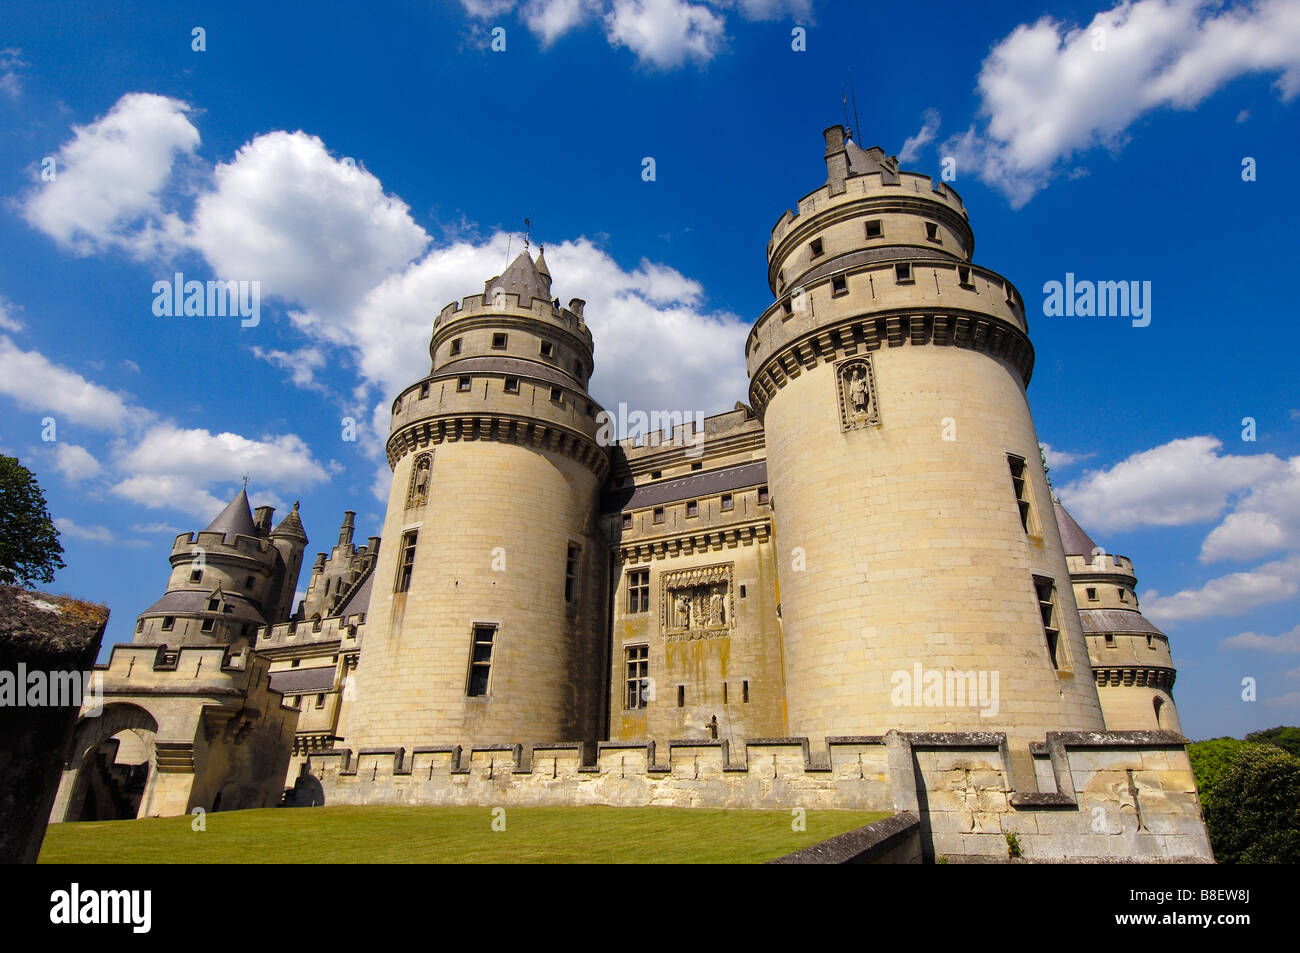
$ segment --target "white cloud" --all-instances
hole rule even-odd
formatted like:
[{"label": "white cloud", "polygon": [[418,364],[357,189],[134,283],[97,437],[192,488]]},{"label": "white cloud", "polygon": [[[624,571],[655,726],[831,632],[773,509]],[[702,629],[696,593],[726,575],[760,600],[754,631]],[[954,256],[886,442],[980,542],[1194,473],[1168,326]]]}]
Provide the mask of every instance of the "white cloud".
[{"label": "white cloud", "polygon": [[1300,693],[1294,691],[1278,696],[1262,699],[1262,703],[1268,707],[1291,710],[1294,709],[1300,709]]},{"label": "white cloud", "polygon": [[166,534],[173,537],[182,533],[181,529],[165,522],[157,522],[146,524],[136,524],[129,527],[133,532],[150,535],[155,534]]},{"label": "white cloud", "polygon": [[693,4],[685,0],[614,0],[611,11],[605,18],[606,38],[612,46],[625,46],[635,54],[640,62],[665,70],[680,66],[689,61],[702,64],[712,59],[722,49],[726,19],[701,4]]},{"label": "white cloud", "polygon": [[1234,573],[1211,580],[1199,589],[1184,590],[1163,598],[1153,589],[1142,596],[1144,614],[1157,623],[1196,619],[1221,615],[1241,615],[1261,605],[1290,598],[1300,592],[1300,554],[1285,559],[1264,564],[1249,571]]},{"label": "white cloud", "polygon": [[935,138],[940,124],[940,115],[937,110],[927,109],[923,115],[923,125],[916,135],[907,138],[898,155],[898,159],[902,164],[914,161],[918,158],[921,150]]},{"label": "white cloud", "polygon": [[13,333],[18,333],[24,330],[24,326],[13,313],[16,309],[12,302],[0,295],[0,331],[7,331]]},{"label": "white cloud", "polygon": [[601,0],[528,0],[520,12],[525,23],[544,48],[548,47],[565,34],[599,15],[601,11]]},{"label": "white cloud", "polygon": [[100,525],[83,526],[66,517],[55,518],[56,525],[60,535],[93,542],[109,543],[114,542],[116,538],[112,531]]},{"label": "white cloud", "polygon": [[1073,453],[1056,449],[1049,444],[1043,443],[1042,448],[1046,457],[1046,461],[1049,468],[1056,469],[1063,468],[1096,455],[1092,453]]},{"label": "white cloud", "polygon": [[507,13],[514,9],[517,0],[459,0],[468,15],[481,19],[487,19]]},{"label": "white cloud", "polygon": [[74,130],[74,137],[56,153],[56,179],[38,184],[23,198],[22,209],[26,222],[53,238],[58,244],[83,256],[116,245],[140,259],[170,252],[184,242],[184,228],[179,216],[163,207],[162,194],[172,176],[177,157],[193,154],[200,142],[199,133],[187,117],[191,107],[181,101],[153,94],[136,93],[123,96],[105,116]]},{"label": "white cloud", "polygon": [[1253,484],[1245,497],[1203,543],[1200,558],[1202,562],[1212,562],[1224,559],[1246,560],[1283,549],[1300,549],[1300,456],[1287,460],[1285,469]]},{"label": "white cloud", "polygon": [[302,323],[337,320],[387,276],[400,271],[428,245],[428,235],[411,220],[405,203],[384,194],[378,179],[362,168],[331,157],[320,139],[303,133],[272,132],[246,143],[231,162],[219,165],[214,171],[214,188],[198,200],[193,223],[193,240],[218,276],[230,280],[260,280],[263,293],[299,303],[306,309],[296,317]]},{"label": "white cloud", "polygon": [[1121,148],[1133,121],[1159,107],[1192,108],[1229,81],[1250,73],[1280,74],[1276,85],[1284,102],[1300,93],[1300,6],[1290,0],[1268,0],[1230,7],[1208,0],[1140,0],[1100,12],[1084,27],[1073,27],[1045,16],[1031,25],[1021,24],[992,48],[978,75],[982,125],[948,139],[944,151],[957,157],[959,170],[969,169],[1008,196],[1014,206],[1021,206],[1063,169],[1072,156],[1101,146],[1114,150]]},{"label": "white cloud", "polygon": [[66,443],[58,443],[55,447],[55,465],[59,472],[70,482],[81,482],[97,476],[102,470],[101,464],[89,451],[78,445]]},{"label": "white cloud", "polygon": [[61,418],[100,430],[119,431],[138,413],[129,408],[123,396],[88,381],[79,374],[55,365],[38,351],[22,351],[6,336],[0,335],[0,394],[8,395],[24,408],[39,413],[49,413],[58,423]]},{"label": "white cloud", "polygon": [[770,21],[788,17],[798,23],[806,23],[810,19],[812,11],[812,0],[710,0],[713,6],[726,9],[738,8],[743,18],[749,21]]},{"label": "white cloud", "polygon": [[1087,471],[1083,477],[1059,489],[1059,495],[1079,523],[1099,529],[1127,529],[1144,525],[1188,525],[1217,519],[1235,493],[1276,480],[1290,471],[1286,462],[1270,454],[1241,456],[1221,455],[1222,442],[1208,435],[1179,439],[1133,455],[1107,470]]},{"label": "white cloud", "polygon": [[[1257,650],[1272,653],[1300,653],[1300,624],[1289,631],[1277,636],[1267,636],[1248,631],[1223,640],[1220,647],[1231,649]],[[1289,675],[1300,675],[1300,668],[1286,674]]]},{"label": "white cloud", "polygon": [[15,101],[21,97],[22,87],[21,78],[18,71],[29,64],[20,58],[22,51],[17,48],[0,49],[0,91]]},{"label": "white cloud", "polygon": [[327,362],[323,351],[316,347],[306,347],[290,352],[275,350],[266,350],[255,345],[252,349],[254,356],[289,372],[291,381],[301,388],[328,392],[326,388],[315,380],[315,373],[324,368]]}]

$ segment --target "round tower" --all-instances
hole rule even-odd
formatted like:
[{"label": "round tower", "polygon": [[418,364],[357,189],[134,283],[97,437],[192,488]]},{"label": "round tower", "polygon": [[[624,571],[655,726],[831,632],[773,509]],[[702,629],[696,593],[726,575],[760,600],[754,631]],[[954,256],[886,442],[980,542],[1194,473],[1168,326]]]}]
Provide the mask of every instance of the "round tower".
[{"label": "round tower", "polygon": [[252,641],[258,628],[278,620],[272,616],[286,585],[291,599],[297,580],[297,567],[289,574],[277,542],[267,537],[272,508],[260,507],[257,522],[252,516],[246,491],[242,490],[199,534],[185,533],[175,539],[170,557],[171,571],[166,593],[138,617],[134,637],[136,643],[165,644],[173,648],[183,645],[228,644],[237,648]]},{"label": "round tower", "polygon": [[1131,559],[1108,553],[1094,542],[1057,499],[1053,501],[1107,729],[1112,731],[1151,730],[1182,731],[1172,694],[1176,673],[1167,636],[1141,614],[1136,591],[1136,577]]},{"label": "round tower", "polygon": [[431,373],[395,399],[387,455],[394,474],[367,620],[365,651],[347,724],[339,729],[350,747],[425,743],[542,742],[596,738],[604,702],[603,626],[608,566],[596,521],[598,495],[610,463],[597,439],[599,410],[585,389],[593,368],[593,343],[579,298],[563,309],[551,296],[549,272],[524,251],[503,274],[486,282],[483,293],[446,306],[433,324]]},{"label": "round tower", "polygon": [[828,181],[778,220],[768,247],[769,281],[776,301],[756,322],[746,343],[751,403],[764,422],[780,586],[790,733],[813,737],[872,734],[889,730],[1006,731],[1019,757],[1047,731],[1102,729],[1103,722],[1026,395],[1033,357],[1021,295],[1000,274],[971,263],[974,240],[960,196],[947,185],[904,170],[879,148],[861,149],[837,125],[825,131]]}]

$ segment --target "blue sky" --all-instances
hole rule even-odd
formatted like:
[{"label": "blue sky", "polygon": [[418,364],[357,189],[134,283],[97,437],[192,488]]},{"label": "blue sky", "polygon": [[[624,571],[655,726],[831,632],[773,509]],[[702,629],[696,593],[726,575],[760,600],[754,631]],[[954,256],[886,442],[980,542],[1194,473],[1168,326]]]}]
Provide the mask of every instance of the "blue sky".
[{"label": "blue sky", "polygon": [[[1144,610],[1170,634],[1179,672],[1175,695],[1189,735],[1235,734],[1300,718],[1300,418],[1291,237],[1300,189],[1289,172],[1299,140],[1300,10],[1295,3],[1000,4],[995,12],[955,3],[904,15],[867,4],[813,0],[452,0],[358,7],[7,3],[0,44],[0,447],[36,470],[62,531],[68,565],[50,588],[110,605],[108,643],[129,640],[134,617],[163,591],[172,536],[202,526],[250,473],[254,504],[301,505],[313,552],[331,543],[343,509],[356,509],[359,538],[379,530],[383,428],[392,394],[425,373],[431,321],[443,304],[475,292],[520,249],[524,216],[546,249],[559,297],[583,296],[597,344],[593,393],[607,405],[720,412],[746,396],[742,346],[747,326],[770,302],[763,249],[776,218],[825,179],[821,129],[843,120],[841,86],[852,69],[864,143],[904,157],[906,167],[936,175],[949,155],[976,234],[975,260],[1007,275],[1025,296],[1037,361],[1029,397],[1062,499],[1099,544],[1136,560]],[[153,285],[174,274],[260,282],[262,319],[155,317]],[[1070,272],[1081,279],[1151,281],[1152,321],[1042,315],[1043,285]],[[1258,679],[1257,701],[1242,701],[1244,677]],[[342,440],[342,418],[358,421],[358,440]],[[644,158],[655,159],[655,181],[642,180]]]}]

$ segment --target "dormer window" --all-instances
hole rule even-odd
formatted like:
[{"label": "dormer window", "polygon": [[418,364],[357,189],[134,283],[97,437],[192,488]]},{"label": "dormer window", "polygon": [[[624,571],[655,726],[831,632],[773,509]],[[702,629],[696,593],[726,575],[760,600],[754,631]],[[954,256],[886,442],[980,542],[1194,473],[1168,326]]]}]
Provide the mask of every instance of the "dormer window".
[{"label": "dormer window", "polygon": [[813,240],[810,244],[810,249],[811,257],[814,258],[820,257],[823,253],[823,243],[820,238]]},{"label": "dormer window", "polygon": [[207,611],[212,612],[220,611],[220,600],[215,597],[208,599],[207,606]]}]

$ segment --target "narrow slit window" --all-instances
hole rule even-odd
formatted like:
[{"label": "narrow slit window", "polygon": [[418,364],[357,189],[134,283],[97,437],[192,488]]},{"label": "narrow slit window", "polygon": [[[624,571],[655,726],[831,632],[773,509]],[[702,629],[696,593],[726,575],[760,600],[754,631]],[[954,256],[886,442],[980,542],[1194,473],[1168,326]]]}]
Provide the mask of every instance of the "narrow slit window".
[{"label": "narrow slit window", "polygon": [[473,629],[473,638],[467,694],[472,697],[486,696],[488,692],[492,657],[495,641],[496,627],[489,625],[475,625]]},{"label": "narrow slit window", "polygon": [[1036,535],[1025,459],[1009,454],[1007,458],[1021,523],[1024,530],[1027,534]]},{"label": "narrow slit window", "polygon": [[680,684],[677,688],[677,707],[681,708],[685,706],[685,686]]},{"label": "narrow slit window", "polygon": [[569,543],[567,549],[564,592],[566,602],[571,604],[576,601],[577,595],[578,572],[581,550],[580,546],[575,543]]},{"label": "narrow slit window", "polygon": [[418,531],[407,531],[403,536],[395,592],[407,592],[410,588],[416,552],[418,537]]},{"label": "narrow slit window", "polygon": [[747,704],[750,700],[749,681],[745,679],[742,683],[742,702]]},{"label": "narrow slit window", "polygon": [[1056,589],[1054,580],[1043,577],[1034,577],[1034,584],[1049,654],[1053,667],[1059,671],[1068,669],[1068,660],[1058,620],[1058,613],[1056,603]]}]

